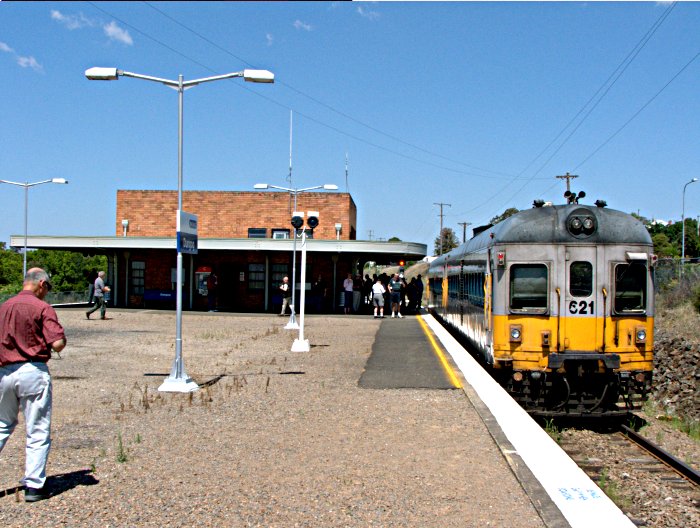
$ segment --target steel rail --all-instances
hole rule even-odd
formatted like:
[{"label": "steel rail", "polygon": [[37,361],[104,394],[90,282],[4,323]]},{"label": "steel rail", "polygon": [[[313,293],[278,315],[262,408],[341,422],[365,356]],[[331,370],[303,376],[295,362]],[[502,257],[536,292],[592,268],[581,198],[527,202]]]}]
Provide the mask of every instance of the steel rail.
[{"label": "steel rail", "polygon": [[647,439],[640,435],[632,429],[624,425],[620,425],[621,433],[630,440],[641,447],[656,458],[673,469],[687,479],[696,485],[700,485],[700,473]]}]

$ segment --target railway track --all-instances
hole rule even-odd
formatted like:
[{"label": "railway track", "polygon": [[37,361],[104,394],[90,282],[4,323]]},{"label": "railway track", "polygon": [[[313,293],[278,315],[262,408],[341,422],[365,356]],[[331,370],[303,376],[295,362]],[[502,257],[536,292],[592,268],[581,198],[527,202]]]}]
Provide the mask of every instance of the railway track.
[{"label": "railway track", "polygon": [[661,462],[675,471],[696,486],[700,486],[700,473],[679,459],[625,425],[620,425],[620,433],[625,437]]},{"label": "railway track", "polygon": [[697,471],[679,459],[627,426],[619,425],[604,432],[598,432],[588,429],[568,429],[558,432],[555,439],[573,460],[584,470],[636,525],[648,528],[675,528],[681,526],[700,526],[700,477]]}]

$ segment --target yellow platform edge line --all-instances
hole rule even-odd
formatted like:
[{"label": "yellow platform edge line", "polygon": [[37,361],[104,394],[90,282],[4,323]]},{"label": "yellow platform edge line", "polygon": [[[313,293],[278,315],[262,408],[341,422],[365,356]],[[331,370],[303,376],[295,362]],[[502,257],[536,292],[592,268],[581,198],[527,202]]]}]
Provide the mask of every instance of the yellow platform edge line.
[{"label": "yellow platform edge line", "polygon": [[432,333],[421,316],[418,316],[417,318],[425,334],[432,346],[434,351],[451,383],[458,389],[463,389],[462,385],[457,376],[445,357],[441,348],[435,340]]}]

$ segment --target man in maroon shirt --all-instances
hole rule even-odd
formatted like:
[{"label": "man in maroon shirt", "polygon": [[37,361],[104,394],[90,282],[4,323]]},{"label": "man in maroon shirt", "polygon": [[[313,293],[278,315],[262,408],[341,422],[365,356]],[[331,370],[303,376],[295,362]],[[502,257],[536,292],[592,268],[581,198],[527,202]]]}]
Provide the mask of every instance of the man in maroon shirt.
[{"label": "man in maroon shirt", "polygon": [[51,443],[50,432],[52,401],[52,385],[47,363],[51,356],[51,349],[60,352],[65,346],[66,340],[64,331],[58,320],[55,310],[43,300],[52,287],[48,274],[40,268],[31,268],[24,278],[23,290],[19,294],[0,305],[0,453],[18,422],[18,414],[21,407],[26,423],[26,446],[25,477],[21,480],[25,487],[25,502],[33,502],[47,498],[51,495],[45,486],[47,460]]}]

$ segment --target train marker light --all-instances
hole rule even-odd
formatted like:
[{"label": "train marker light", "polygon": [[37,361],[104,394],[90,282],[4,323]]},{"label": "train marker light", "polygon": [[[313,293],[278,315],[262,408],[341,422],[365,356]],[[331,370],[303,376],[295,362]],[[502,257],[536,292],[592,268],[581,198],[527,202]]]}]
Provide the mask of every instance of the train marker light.
[{"label": "train marker light", "polygon": [[510,342],[521,342],[522,340],[522,325],[511,325],[510,328]]},{"label": "train marker light", "polygon": [[497,255],[497,263],[499,267],[504,267],[505,265],[505,252],[498,252]]},{"label": "train marker light", "polygon": [[636,342],[638,344],[645,344],[647,335],[646,330],[644,327],[638,327],[635,332]]}]

